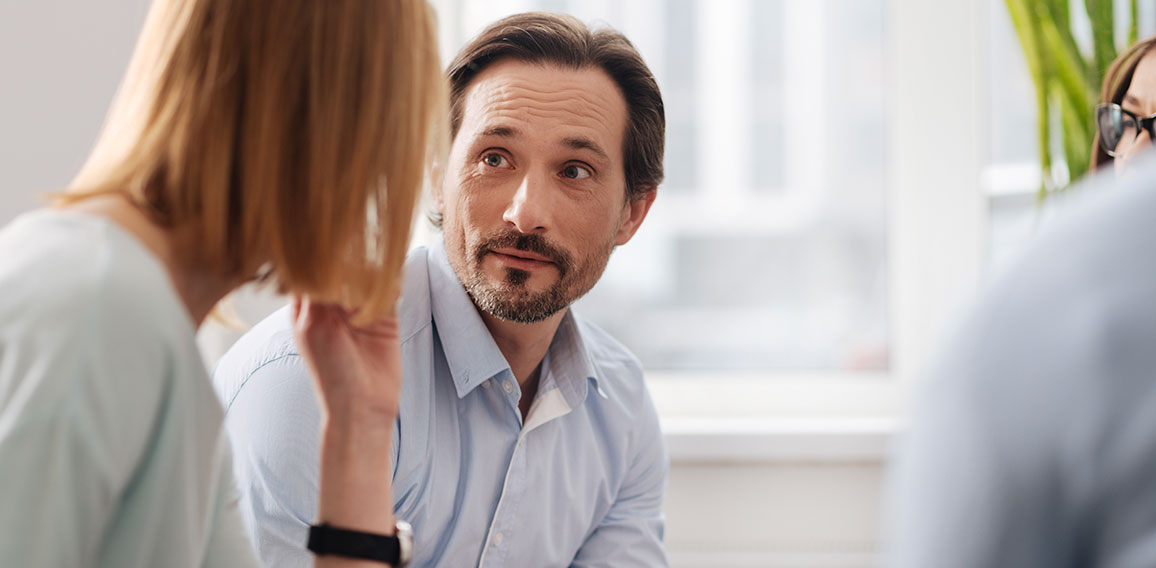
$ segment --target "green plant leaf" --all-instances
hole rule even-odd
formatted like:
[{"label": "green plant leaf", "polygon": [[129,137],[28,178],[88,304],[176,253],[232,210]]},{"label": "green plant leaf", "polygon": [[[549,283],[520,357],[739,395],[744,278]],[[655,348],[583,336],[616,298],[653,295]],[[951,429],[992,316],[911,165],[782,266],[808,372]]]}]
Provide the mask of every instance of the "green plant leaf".
[{"label": "green plant leaf", "polygon": [[1138,0],[1131,0],[1130,5],[1130,18],[1128,38],[1128,45],[1130,46],[1138,41]]},{"label": "green plant leaf", "polygon": [[1051,136],[1050,129],[1046,62],[1043,58],[1043,52],[1038,21],[1035,17],[1035,11],[1030,0],[1006,0],[1008,11],[1020,41],[1035,89],[1038,113],[1037,124],[1037,134],[1040,154],[1041,182],[1041,196],[1047,191],[1051,177],[1051,155],[1050,144]]},{"label": "green plant leaf", "polygon": [[1070,2],[1067,0],[1044,0],[1037,4],[1047,9],[1051,20],[1061,29],[1070,29]]},{"label": "green plant leaf", "polygon": [[[1098,99],[1099,86],[1105,72],[1117,55],[1114,0],[1082,0],[1092,31],[1091,53],[1086,53],[1075,40],[1072,24],[1071,0],[1004,0],[1020,41],[1034,86],[1039,114],[1037,123],[1042,177],[1040,200],[1044,199],[1049,191],[1067,184],[1069,180],[1056,179],[1052,171],[1053,149],[1063,152],[1070,180],[1076,180],[1087,172],[1090,164],[1091,146],[1095,130],[1093,106]],[[1133,44],[1138,38],[1138,0],[1129,0],[1128,44]]]},{"label": "green plant leaf", "polygon": [[1088,170],[1090,162],[1090,151],[1092,140],[1091,123],[1086,121],[1080,111],[1081,107],[1072,99],[1066,89],[1057,88],[1056,93],[1060,108],[1061,120],[1063,127],[1063,147],[1069,174],[1069,179],[1068,183],[1080,179]]},{"label": "green plant leaf", "polygon": [[1069,49],[1052,21],[1044,20],[1039,25],[1043,45],[1053,64],[1054,78],[1063,89],[1067,99],[1071,101],[1074,112],[1081,123],[1091,123],[1096,89],[1097,85],[1086,79],[1080,68],[1080,55]]},{"label": "green plant leaf", "polygon": [[[1072,62],[1081,73],[1085,75],[1086,79],[1093,82],[1097,81],[1098,74],[1093,62],[1088,60],[1083,53],[1076,41],[1070,23],[1069,0],[1034,0],[1034,12],[1041,24],[1049,22],[1064,46],[1064,51],[1074,55]],[[1048,57],[1050,53],[1045,51],[1044,56]]]},{"label": "green plant leaf", "polygon": [[1093,51],[1093,66],[1095,70],[1094,78],[1103,77],[1111,63],[1116,58],[1115,38],[1114,4],[1113,0],[1084,0],[1087,13],[1091,24]]}]

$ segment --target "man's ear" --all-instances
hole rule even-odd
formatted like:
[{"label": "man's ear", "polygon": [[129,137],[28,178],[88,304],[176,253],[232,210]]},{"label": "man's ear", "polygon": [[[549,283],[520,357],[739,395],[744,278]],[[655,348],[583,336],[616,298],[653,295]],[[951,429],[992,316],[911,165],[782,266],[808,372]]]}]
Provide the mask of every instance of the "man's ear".
[{"label": "man's ear", "polygon": [[648,187],[641,194],[630,197],[623,211],[623,217],[615,241],[616,246],[624,245],[632,238],[646,217],[657,195],[656,187]]}]

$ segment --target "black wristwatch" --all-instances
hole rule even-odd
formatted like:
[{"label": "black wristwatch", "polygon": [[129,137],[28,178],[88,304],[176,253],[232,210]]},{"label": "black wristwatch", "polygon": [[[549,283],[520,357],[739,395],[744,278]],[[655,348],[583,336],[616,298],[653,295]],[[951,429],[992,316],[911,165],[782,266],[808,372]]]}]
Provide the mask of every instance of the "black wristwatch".
[{"label": "black wristwatch", "polygon": [[408,565],[412,557],[413,545],[412,527],[406,522],[398,520],[395,524],[395,535],[384,535],[339,528],[327,524],[311,525],[307,546],[309,550],[320,556],[330,555],[376,561],[386,563],[395,568],[402,568]]}]

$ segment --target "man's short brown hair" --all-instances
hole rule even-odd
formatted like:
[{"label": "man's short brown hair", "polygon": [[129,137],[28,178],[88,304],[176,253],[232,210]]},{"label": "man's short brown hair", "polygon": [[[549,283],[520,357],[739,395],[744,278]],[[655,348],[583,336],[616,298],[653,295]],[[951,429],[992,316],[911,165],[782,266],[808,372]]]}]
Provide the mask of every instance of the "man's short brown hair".
[{"label": "man's short brown hair", "polygon": [[627,196],[637,198],[655,189],[662,180],[665,131],[665,117],[663,101],[656,81],[634,46],[619,32],[606,28],[593,30],[572,16],[539,12],[530,12],[507,17],[491,25],[464,47],[450,64],[447,71],[450,85],[451,136],[456,137],[462,121],[465,93],[473,79],[487,67],[499,60],[510,59],[531,63],[542,63],[577,69],[592,67],[603,70],[616,84],[627,105],[628,124],[623,151]]}]

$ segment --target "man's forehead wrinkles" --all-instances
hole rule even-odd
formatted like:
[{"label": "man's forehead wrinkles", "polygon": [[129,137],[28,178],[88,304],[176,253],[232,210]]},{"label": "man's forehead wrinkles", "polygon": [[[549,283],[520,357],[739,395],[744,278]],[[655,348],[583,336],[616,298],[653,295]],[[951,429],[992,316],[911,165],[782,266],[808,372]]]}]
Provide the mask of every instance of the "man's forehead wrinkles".
[{"label": "man's forehead wrinkles", "polygon": [[540,107],[559,106],[571,108],[578,102],[592,112],[605,117],[608,111],[605,107],[619,104],[619,95],[615,90],[608,93],[592,93],[590,89],[582,86],[548,88],[541,88],[529,83],[504,84],[497,81],[486,81],[475,94],[479,95],[484,106],[493,108],[510,105],[519,106],[535,106]]},{"label": "man's forehead wrinkles", "polygon": [[612,118],[609,112],[600,106],[592,104],[587,100],[560,101],[552,104],[543,104],[533,101],[506,100],[489,105],[482,109],[482,116],[489,118],[493,117],[516,118],[523,114],[533,118],[548,118],[571,117],[580,122],[593,121],[603,128],[609,129],[612,122]]},{"label": "man's forehead wrinkles", "polygon": [[486,94],[485,102],[490,105],[517,104],[533,104],[543,106],[559,105],[568,106],[578,102],[598,109],[615,103],[612,97],[592,95],[588,89],[574,89],[572,90],[561,90],[546,92],[537,92],[530,94],[516,90],[495,91]]},{"label": "man's forehead wrinkles", "polygon": [[580,95],[589,87],[584,82],[578,81],[571,77],[562,80],[562,84],[556,83],[544,88],[538,82],[515,78],[501,77],[502,81],[492,77],[481,81],[484,88],[498,94],[509,94],[514,93],[532,96],[555,97],[570,97]]}]

